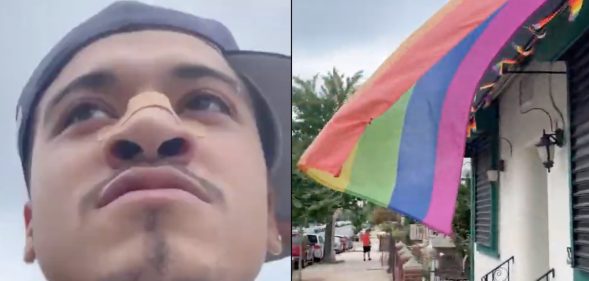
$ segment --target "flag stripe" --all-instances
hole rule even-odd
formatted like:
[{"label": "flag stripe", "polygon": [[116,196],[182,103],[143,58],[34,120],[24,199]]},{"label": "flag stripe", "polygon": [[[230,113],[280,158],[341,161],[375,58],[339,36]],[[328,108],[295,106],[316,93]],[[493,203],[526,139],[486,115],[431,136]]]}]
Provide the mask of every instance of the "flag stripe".
[{"label": "flag stripe", "polygon": [[438,229],[447,233],[451,231],[451,224],[457,190],[459,184],[462,161],[465,146],[466,128],[470,106],[480,80],[496,55],[510,39],[517,29],[521,27],[532,13],[542,6],[545,0],[523,0],[519,1],[511,1],[501,10],[466,56],[460,68],[453,79],[448,91],[448,96],[444,102],[438,135],[436,160],[432,198],[428,213],[424,220],[426,224],[435,224]]},{"label": "flag stripe", "polygon": [[[301,158],[298,166],[304,171],[309,168],[315,168],[339,176],[342,166],[358,142],[366,127],[371,120],[380,116],[385,112],[433,65],[476,27],[472,22],[481,22],[502,5],[506,0],[496,1],[468,1],[460,2],[456,8],[445,10],[445,16],[441,16],[435,21],[428,21],[424,27],[422,35],[414,38],[414,43],[411,49],[412,55],[408,53],[402,56],[393,55],[384,63],[383,70],[378,73],[371,82],[358,90],[358,95],[353,98],[340,109],[327,124]],[[471,24],[472,29],[460,28]],[[402,50],[407,50],[403,43]]]},{"label": "flag stripe", "polygon": [[[373,84],[375,79],[385,73],[391,65],[396,63],[401,58],[414,50],[416,44],[421,40],[427,36],[427,34],[431,32],[432,27],[439,25],[445,17],[460,6],[465,0],[452,0],[438,11],[422,26],[408,37],[386,60],[383,64],[381,64],[372,76],[368,78],[368,79],[364,85]],[[367,92],[360,88],[354,96]]]},{"label": "flag stripe", "polygon": [[366,199],[421,221],[432,228],[445,233],[451,233],[451,225],[460,178],[470,106],[481,78],[490,67],[497,54],[505,47],[513,35],[546,0],[490,1],[456,1],[451,2],[400,47],[379,69],[348,103],[336,113],[305,152],[298,163],[300,170],[322,184],[334,189]]},{"label": "flag stripe", "polygon": [[406,109],[409,101],[411,99],[413,87],[406,93],[384,114],[380,117],[374,120],[367,128],[360,140],[356,154],[356,158],[351,170],[351,182],[346,191],[365,194],[374,200],[379,202],[384,206],[388,206],[393,190],[393,184],[396,180],[397,174],[397,166],[400,140],[399,136],[402,132]]},{"label": "flag stripe", "polygon": [[[415,218],[422,219],[426,216],[431,199],[434,176],[434,166],[436,162],[436,147],[438,132],[438,122],[442,113],[442,109],[449,85],[462,60],[493,18],[494,13],[481,23],[453,49],[435,65],[420,79],[415,87],[414,93],[407,108],[403,132],[401,136],[401,148],[399,154],[398,176],[394,193],[390,201],[390,207],[407,214]],[[472,30],[468,25],[463,27]]]}]

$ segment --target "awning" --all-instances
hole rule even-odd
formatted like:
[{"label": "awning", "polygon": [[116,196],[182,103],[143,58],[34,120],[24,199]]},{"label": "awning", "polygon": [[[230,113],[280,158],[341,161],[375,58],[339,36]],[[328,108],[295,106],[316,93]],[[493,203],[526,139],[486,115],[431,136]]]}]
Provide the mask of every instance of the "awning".
[{"label": "awning", "polygon": [[467,130],[475,94],[480,93],[478,105],[484,105],[484,92],[492,89],[493,83],[513,65],[522,64],[531,55],[534,42],[543,38],[546,24],[561,13],[569,13],[572,21],[581,7],[582,1],[512,0],[455,0],[450,2],[400,46],[381,66],[376,72],[332,118],[302,156],[297,166],[304,173],[325,186],[360,197],[420,221],[431,228],[447,234],[451,233],[451,226],[460,179]]}]

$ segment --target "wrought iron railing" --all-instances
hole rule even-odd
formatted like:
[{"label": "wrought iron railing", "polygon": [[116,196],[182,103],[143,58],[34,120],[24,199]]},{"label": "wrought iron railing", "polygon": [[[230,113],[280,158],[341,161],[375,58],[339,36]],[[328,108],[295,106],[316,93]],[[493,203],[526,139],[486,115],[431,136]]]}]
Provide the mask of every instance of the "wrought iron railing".
[{"label": "wrought iron railing", "polygon": [[551,269],[543,275],[537,279],[535,280],[538,281],[550,281],[550,277],[554,278],[555,276],[555,272],[554,268],[552,269]]},{"label": "wrought iron railing", "polygon": [[509,281],[512,273],[511,274],[512,264],[516,263],[513,256],[508,259],[499,265],[481,278],[481,281]]}]

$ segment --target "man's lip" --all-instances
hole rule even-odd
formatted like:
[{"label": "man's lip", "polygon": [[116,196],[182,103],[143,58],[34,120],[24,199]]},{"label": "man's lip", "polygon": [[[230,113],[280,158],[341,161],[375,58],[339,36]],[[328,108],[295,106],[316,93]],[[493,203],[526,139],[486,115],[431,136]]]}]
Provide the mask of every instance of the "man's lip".
[{"label": "man's lip", "polygon": [[211,203],[211,197],[198,181],[190,177],[180,170],[171,166],[160,166],[158,167],[136,167],[125,170],[104,186],[100,194],[97,207],[101,208],[109,204],[129,192],[142,190],[165,189],[177,189],[185,191],[195,196],[204,202]]}]

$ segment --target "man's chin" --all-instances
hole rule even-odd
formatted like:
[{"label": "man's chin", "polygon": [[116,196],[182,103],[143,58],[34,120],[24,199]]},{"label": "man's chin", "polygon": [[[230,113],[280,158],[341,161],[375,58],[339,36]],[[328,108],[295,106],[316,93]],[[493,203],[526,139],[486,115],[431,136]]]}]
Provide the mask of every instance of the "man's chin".
[{"label": "man's chin", "polygon": [[185,281],[212,281],[219,280],[212,273],[211,269],[199,268],[195,266],[189,269],[183,270],[169,270],[165,272],[161,272],[154,268],[149,264],[142,265],[144,266],[120,269],[116,271],[103,275],[94,281],[172,281],[176,281],[180,280]]},{"label": "man's chin", "polygon": [[118,256],[122,254],[127,256],[115,263],[116,258],[103,267],[112,269],[107,272],[103,272],[97,281],[157,281],[174,281],[178,280],[187,281],[193,281],[221,280],[217,273],[217,259],[215,253],[199,252],[198,247],[190,247],[185,245],[182,249],[170,242],[153,240],[154,241],[145,241],[145,245],[140,249],[123,249],[113,255]]}]

